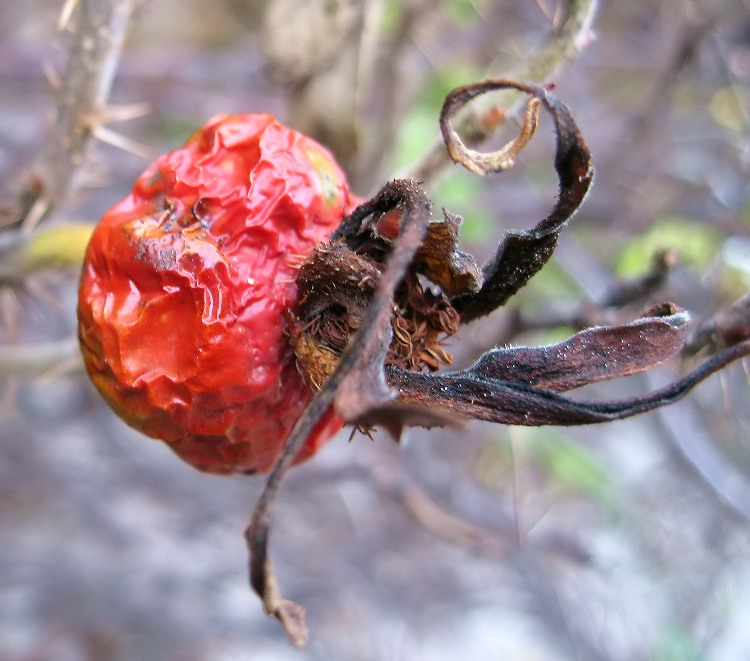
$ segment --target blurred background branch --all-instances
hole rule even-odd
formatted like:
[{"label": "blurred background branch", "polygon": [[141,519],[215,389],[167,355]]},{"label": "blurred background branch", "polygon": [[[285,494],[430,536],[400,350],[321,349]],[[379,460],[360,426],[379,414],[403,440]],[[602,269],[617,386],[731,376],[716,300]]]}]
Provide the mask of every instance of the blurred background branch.
[{"label": "blurred background branch", "polygon": [[64,74],[58,79],[53,72],[51,83],[55,91],[56,109],[41,156],[36,166],[32,180],[24,196],[24,207],[21,214],[21,224],[26,231],[31,229],[68,195],[80,170],[84,166],[89,141],[99,128],[108,121],[107,104],[120,59],[124,42],[137,0],[66,0],[59,19],[58,29],[68,37],[68,58]]}]

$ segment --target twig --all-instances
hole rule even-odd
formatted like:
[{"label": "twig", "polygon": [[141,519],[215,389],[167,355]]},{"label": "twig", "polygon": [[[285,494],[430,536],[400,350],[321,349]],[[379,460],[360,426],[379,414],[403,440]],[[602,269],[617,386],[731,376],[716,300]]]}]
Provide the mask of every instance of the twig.
[{"label": "twig", "polygon": [[713,350],[734,344],[746,339],[750,339],[750,294],[747,294],[729,306],[720,310],[716,314],[700,323],[689,336],[685,349],[687,355],[695,355],[707,346]]},{"label": "twig", "polygon": [[[750,482],[746,476],[722,454],[704,422],[698,414],[695,406],[687,402],[678,407],[661,408],[658,412],[659,417],[668,432],[668,438],[701,478],[704,483],[715,493],[719,501],[746,520],[750,520]],[[646,375],[653,386],[659,386],[663,383],[653,374]]]},{"label": "twig", "polygon": [[[549,81],[566,65],[577,58],[591,39],[592,26],[598,4],[598,0],[569,0],[566,18],[559,27],[555,27],[544,45],[530,55],[527,62],[519,69],[506,77],[530,83],[544,83]],[[489,139],[508,117],[513,116],[524,100],[524,94],[514,90],[505,90],[479,100],[466,114],[459,132],[467,136],[466,143],[475,146]],[[406,176],[423,182],[432,180],[444,168],[452,163],[446,151],[442,140],[436,139],[435,143],[429,148],[419,162],[410,167]],[[497,108],[513,109],[498,118]]]},{"label": "twig", "polygon": [[65,368],[80,365],[80,356],[76,339],[70,337],[63,340],[29,344],[0,345],[0,381],[14,377],[31,378],[43,376],[61,372]]},{"label": "twig", "polygon": [[94,130],[105,121],[107,103],[127,29],[137,0],[78,0],[66,3],[61,27],[72,33],[69,59],[57,93],[56,116],[40,159],[35,168],[35,176],[26,195],[28,201],[23,218],[23,227],[28,230],[35,225],[66,197],[85,158],[87,146]]},{"label": "twig", "polygon": [[402,465],[398,466],[390,464],[378,470],[373,470],[371,474],[377,489],[393,498],[421,525],[432,533],[455,544],[466,545],[486,549],[491,548],[496,552],[500,547],[507,546],[508,540],[494,531],[449,512],[434,500],[406,471]]},{"label": "twig", "polygon": [[612,307],[617,308],[645,301],[666,284],[670,274],[679,261],[679,256],[676,252],[669,250],[663,250],[655,254],[649,269],[644,275],[638,278],[614,283],[610,288],[600,304],[604,308]]}]

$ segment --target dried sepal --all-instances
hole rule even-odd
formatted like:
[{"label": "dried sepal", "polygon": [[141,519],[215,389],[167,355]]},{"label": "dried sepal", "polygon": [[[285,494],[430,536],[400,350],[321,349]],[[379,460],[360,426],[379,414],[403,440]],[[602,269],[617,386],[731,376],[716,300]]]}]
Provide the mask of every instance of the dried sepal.
[{"label": "dried sepal", "polygon": [[424,237],[430,213],[430,202],[414,182],[398,181],[386,187],[378,194],[353,214],[352,228],[371,214],[401,206],[404,216],[398,240],[388,258],[377,290],[364,316],[361,330],[356,333],[328,378],[295,426],[269,475],[245,534],[250,555],[249,573],[251,585],[262,600],[266,612],[278,618],[292,642],[298,646],[304,646],[308,637],[302,607],[281,596],[268,552],[268,538],[274,503],[281,481],[308,437],[333,404],[337,411],[346,412],[346,419],[353,419],[394,397],[385,380],[384,361],[391,340],[390,313],[395,292]]},{"label": "dried sepal", "polygon": [[[750,355],[750,341],[744,341],[709,359],[682,379],[666,387],[643,396],[619,401],[599,402],[578,401],[565,397],[554,391],[536,388],[525,383],[506,379],[484,378],[469,371],[438,375],[419,374],[391,368],[387,369],[387,379],[398,396],[397,401],[381,408],[360,419],[360,424],[372,424],[395,413],[400,416],[402,424],[439,426],[442,420],[460,417],[514,425],[535,426],[551,425],[564,426],[594,424],[627,418],[676,402],[687,394],[699,383],[736,360]],[[440,415],[429,415],[438,410]]]},{"label": "dried sepal", "polygon": [[532,347],[516,347],[487,351],[469,371],[477,378],[510,379],[536,388],[565,392],[588,384],[627,376],[647,370],[677,355],[684,344],[689,316],[669,303],[651,311],[645,316],[626,325],[597,327],[586,329],[555,345]]},{"label": "dried sepal", "polygon": [[[590,153],[568,109],[541,88],[502,80],[466,86],[449,95],[443,110],[442,122],[466,102],[484,92],[508,87],[525,91],[534,98],[521,136],[494,161],[500,167],[532,135],[539,106],[553,117],[557,139],[555,165],[561,190],[552,212],[532,230],[510,234],[480,273],[473,259],[457,250],[459,218],[446,213],[444,221],[430,223],[430,202],[415,181],[393,180],[345,219],[334,234],[330,245],[323,246],[299,269],[297,309],[290,310],[290,331],[302,371],[309,362],[317,370],[309,382],[318,392],[292,432],[267,481],[246,534],[250,553],[250,582],[263,601],[266,611],[278,617],[295,645],[307,640],[302,608],[281,597],[268,555],[268,535],[275,497],[282,478],[309,435],[332,408],[346,422],[360,426],[381,425],[398,437],[404,425],[437,426],[473,419],[523,425],[581,425],[620,419],[672,403],[687,394],[694,386],[733,361],[750,354],[750,340],[744,340],[712,358],[674,384],[641,397],[611,402],[580,402],[559,394],[586,384],[642,372],[676,355],[684,346],[688,323],[686,314],[667,304],[627,325],[586,329],[558,345],[490,350],[469,369],[444,373],[424,373],[444,361],[432,339],[418,348],[429,356],[422,361],[402,360],[400,346],[414,348],[425,333],[421,322],[433,319],[434,329],[452,333],[457,326],[492,312],[524,285],[551,257],[559,233],[584,200],[593,176]],[[439,299],[421,295],[420,278],[428,278],[443,289]]]},{"label": "dried sepal", "polygon": [[444,219],[429,222],[426,237],[415,258],[415,269],[439,287],[447,296],[452,297],[479,292],[483,281],[481,269],[474,256],[457,249],[459,233],[463,218],[444,209]]},{"label": "dried sepal", "polygon": [[[440,127],[449,155],[453,161],[459,163],[475,174],[484,176],[512,168],[518,155],[535,134],[538,125],[539,113],[541,103],[539,97],[532,97],[527,103],[520,132],[518,136],[498,150],[487,153],[474,150],[466,146],[451,124],[450,119],[470,100],[486,90],[475,84],[458,88],[446,98],[440,120]],[[514,84],[510,83],[502,86],[492,86],[492,90],[511,87],[521,88]]]},{"label": "dried sepal", "polygon": [[559,179],[559,194],[555,205],[549,215],[530,230],[510,233],[500,245],[495,254],[483,267],[483,283],[480,291],[453,298],[452,303],[460,314],[463,323],[488,314],[504,304],[513,295],[549,260],[556,246],[559,233],[577,211],[588,193],[594,174],[590,151],[569,109],[541,87],[504,80],[488,80],[456,89],[446,98],[441,115],[441,121],[462,105],[481,94],[505,88],[514,88],[532,95],[553,119],[557,140],[554,165]]},{"label": "dried sepal", "polygon": [[559,394],[591,383],[618,378],[646,371],[677,355],[683,348],[688,329],[688,315],[667,304],[626,325],[587,329],[558,344],[539,347],[515,347],[488,351],[473,366],[464,370],[434,375],[421,374],[386,366],[386,378],[396,397],[355,420],[359,425],[376,425],[397,418],[403,426],[443,426],[447,420],[455,425],[456,417],[527,426],[554,425],[566,426],[599,423],[633,416],[674,402],[686,395],[698,383],[736,359],[750,354],[750,340],[738,344],[706,362],[683,379],[663,389],[641,397],[612,402],[589,402],[572,400]]}]

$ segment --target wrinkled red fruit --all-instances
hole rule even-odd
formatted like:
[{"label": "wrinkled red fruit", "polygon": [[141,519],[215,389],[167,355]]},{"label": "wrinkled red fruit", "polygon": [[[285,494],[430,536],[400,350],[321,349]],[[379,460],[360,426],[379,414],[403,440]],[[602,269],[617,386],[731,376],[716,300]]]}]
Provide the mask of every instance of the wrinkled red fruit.
[{"label": "wrinkled red fruit", "polygon": [[[199,469],[214,472],[261,472],[269,470],[289,433],[314,394],[298,373],[286,329],[286,310],[296,297],[294,280],[299,263],[337,227],[353,203],[343,174],[329,153],[312,140],[283,126],[267,114],[216,117],[179,149],[157,159],[137,181],[131,194],[111,209],[97,225],[88,248],[79,292],[79,334],[85,365],[94,383],[114,411],[133,427],[150,436],[166,441],[181,457]],[[310,436],[297,461],[308,458],[341,427],[341,420],[330,410]]]}]

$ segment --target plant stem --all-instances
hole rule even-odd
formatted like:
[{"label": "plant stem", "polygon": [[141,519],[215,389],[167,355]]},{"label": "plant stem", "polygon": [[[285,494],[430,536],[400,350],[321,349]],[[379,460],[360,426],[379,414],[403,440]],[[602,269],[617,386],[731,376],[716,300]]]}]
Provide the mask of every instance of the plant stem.
[{"label": "plant stem", "polygon": [[61,372],[81,367],[80,354],[76,338],[69,337],[61,340],[29,344],[0,345],[0,382],[13,378],[35,378],[54,374],[59,376]]},{"label": "plant stem", "polygon": [[72,35],[67,66],[56,93],[57,98],[56,115],[26,197],[28,201],[23,220],[24,229],[30,229],[65,199],[75,182],[76,175],[85,160],[87,147],[93,131],[105,121],[106,107],[126,33],[137,0],[76,0],[65,4],[63,28]]}]

